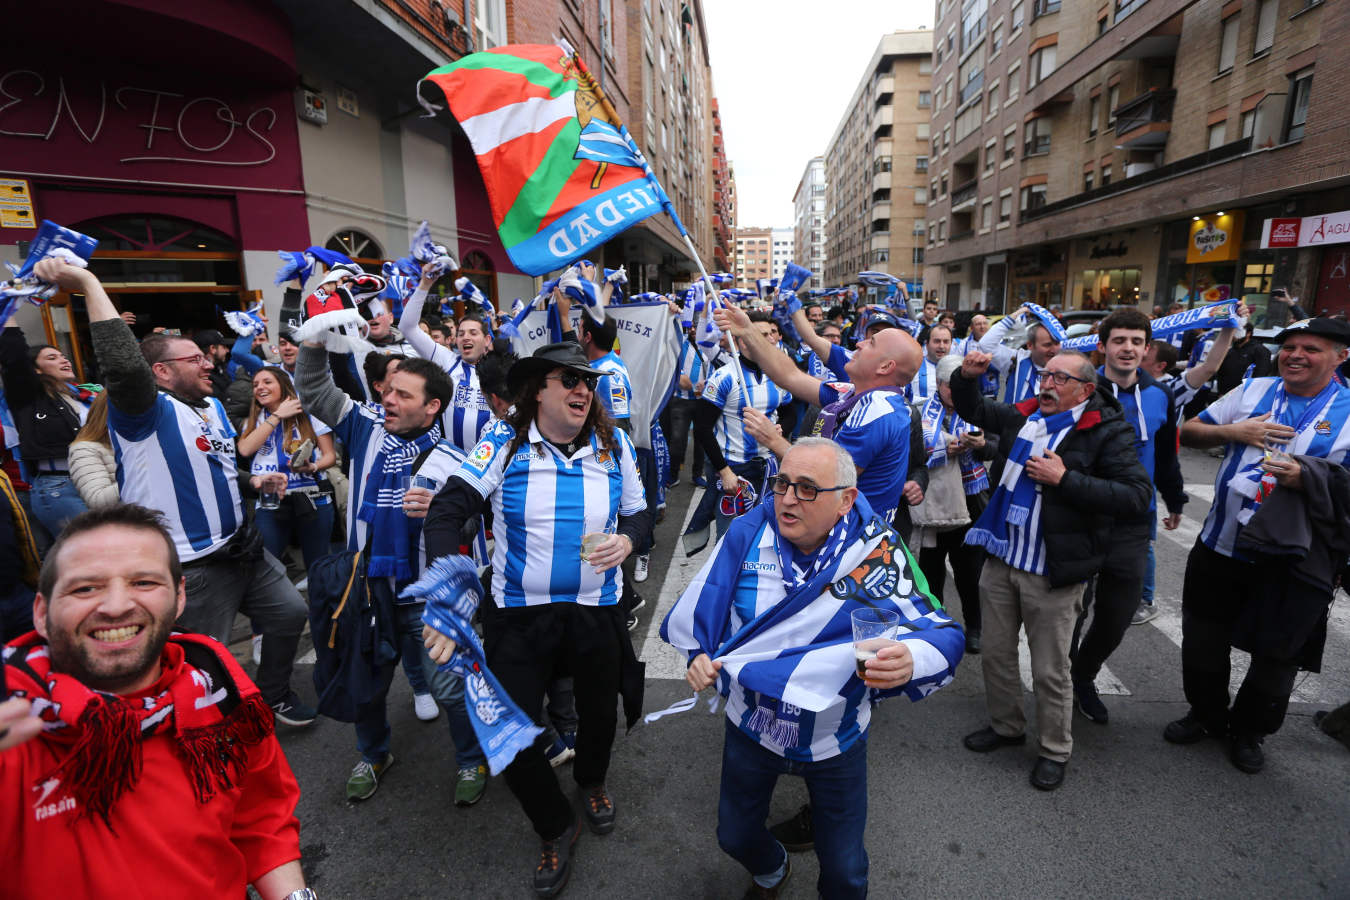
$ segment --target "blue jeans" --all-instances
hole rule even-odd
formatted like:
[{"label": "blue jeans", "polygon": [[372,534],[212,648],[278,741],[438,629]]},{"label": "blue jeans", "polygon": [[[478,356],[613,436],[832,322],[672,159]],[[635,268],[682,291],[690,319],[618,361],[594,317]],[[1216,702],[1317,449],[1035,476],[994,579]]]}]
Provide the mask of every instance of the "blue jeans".
[{"label": "blue jeans", "polygon": [[755,876],[770,875],[782,866],[786,852],[765,826],[772,794],[780,775],[798,775],[805,780],[811,804],[815,849],[820,866],[817,890],[823,898],[861,898],[867,895],[868,857],[863,843],[867,802],[866,735],[841,755],[814,762],[796,762],[780,757],[749,738],[727,719],[723,757],[717,831],[719,846]]},{"label": "blue jeans", "polygon": [[68,474],[38,474],[32,484],[30,499],[33,514],[54,537],[58,536],[70,519],[88,509]]},{"label": "blue jeans", "polygon": [[306,569],[320,558],[330,553],[331,537],[334,515],[334,504],[325,497],[321,498],[324,502],[315,504],[313,515],[297,515],[295,504],[288,496],[277,509],[256,508],[254,521],[261,535],[266,549],[279,560],[284,560],[285,551],[293,539],[298,540]]},{"label": "blue jeans", "polygon": [[1142,605],[1150,607],[1154,605],[1155,589],[1155,547],[1157,532],[1157,522],[1155,518],[1152,528],[1147,554],[1143,577],[1141,600]]},{"label": "blue jeans", "polygon": [[[487,764],[471,724],[464,696],[463,680],[451,672],[440,672],[427,654],[421,638],[423,604],[395,604],[396,627],[403,637],[401,649],[404,654],[412,652],[415,637],[417,659],[421,662],[422,673],[429,683],[430,691],[445,712],[448,720],[450,735],[454,746],[457,767],[464,768]],[[385,686],[376,699],[358,709],[355,725],[358,749],[365,760],[373,764],[381,762],[389,751],[391,731],[386,714],[386,702],[389,684],[395,669],[388,667]]]}]

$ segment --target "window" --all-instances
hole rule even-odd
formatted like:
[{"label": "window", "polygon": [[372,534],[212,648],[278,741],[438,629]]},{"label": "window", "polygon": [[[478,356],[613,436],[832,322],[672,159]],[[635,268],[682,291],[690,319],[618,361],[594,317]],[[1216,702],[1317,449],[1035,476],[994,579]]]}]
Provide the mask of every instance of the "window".
[{"label": "window", "polygon": [[912,252],[912,264],[919,265],[924,264],[925,250],[926,249],[915,247]]},{"label": "window", "polygon": [[963,0],[961,16],[961,51],[963,52],[977,42],[985,32],[988,4],[988,0]]},{"label": "window", "polygon": [[1221,146],[1225,143],[1226,135],[1226,122],[1218,122],[1208,127],[1207,132],[1207,145],[1208,149],[1213,149]]},{"label": "window", "polygon": [[[506,34],[503,25],[505,21],[505,10],[503,0],[475,0],[473,7],[473,28],[475,40],[475,49],[484,50],[506,44]],[[606,9],[613,0],[606,0],[602,5],[602,16],[606,16]],[[605,50],[612,57],[612,40]],[[602,23],[602,28],[608,25],[609,21],[606,17]]]},{"label": "window", "polygon": [[991,140],[986,143],[984,150],[985,156],[985,161],[984,170],[986,174],[993,172],[997,159],[996,141]]},{"label": "window", "polygon": [[1034,0],[1033,5],[1033,20],[1039,17],[1059,11],[1061,4],[1060,0]]},{"label": "window", "polygon": [[924,58],[919,61],[918,68],[918,74],[923,75],[929,75],[932,71],[932,60],[928,58]]},{"label": "window", "polygon": [[959,75],[961,85],[958,96],[958,104],[963,104],[980,93],[983,86],[983,51],[972,54],[961,67]]},{"label": "window", "polygon": [[1006,79],[1007,88],[1005,105],[1009,104],[1019,96],[1019,89],[1021,64],[1018,62],[1009,67]]},{"label": "window", "polygon": [[951,126],[944,126],[943,133],[943,145],[944,151],[950,146],[951,132]]},{"label": "window", "polygon": [[1241,114],[1240,123],[1242,138],[1249,138],[1254,136],[1255,110],[1251,110]]},{"label": "window", "polygon": [[1267,53],[1273,46],[1278,9],[1278,0],[1260,0],[1258,9],[1256,30],[1252,56],[1256,57]]},{"label": "window", "polygon": [[987,104],[986,109],[988,115],[993,116],[998,112],[1000,91],[997,83],[989,88],[987,95]]},{"label": "window", "polygon": [[1011,192],[1000,196],[999,217],[999,223],[1004,224],[1010,222],[1011,218],[1012,204],[1012,199]]},{"label": "window", "polygon": [[1115,111],[1119,104],[1119,98],[1120,90],[1118,85],[1109,87],[1107,105],[1107,128],[1114,128],[1116,121]]},{"label": "window", "polygon": [[1286,142],[1301,140],[1304,135],[1314,70],[1308,69],[1291,76],[1290,83],[1290,115],[1285,137]]},{"label": "window", "polygon": [[1221,74],[1230,71],[1234,66],[1237,49],[1240,15],[1234,14],[1223,21],[1220,45],[1220,53],[1217,71]]},{"label": "window", "polygon": [[1148,0],[1116,0],[1116,10],[1115,19],[1117,23],[1130,15]]},{"label": "window", "polygon": [[919,140],[928,140],[930,136],[930,128],[929,123],[924,122],[916,125],[916,138]]},{"label": "window", "polygon": [[1046,184],[1030,185],[1021,189],[1020,210],[1024,212],[1038,209],[1046,205]]},{"label": "window", "polygon": [[1089,127],[1088,131],[1089,137],[1095,137],[1098,130],[1098,123],[1100,107],[1100,96],[1095,96],[1090,99],[1089,112]]},{"label": "window", "polygon": [[948,195],[948,187],[949,183],[947,174],[943,174],[940,181],[940,188],[938,196],[940,197]]},{"label": "window", "polygon": [[1048,153],[1051,145],[1051,123],[1049,118],[1039,117],[1024,124],[1023,157]]},{"label": "window", "polygon": [[914,201],[916,205],[922,205],[928,203],[928,193],[926,189],[922,188],[916,188],[914,192]]},{"label": "window", "polygon": [[1015,159],[1016,131],[1010,131],[1004,135],[1003,144],[1003,151],[1002,155],[1005,162]]},{"label": "window", "polygon": [[916,220],[914,223],[912,232],[914,236],[923,237],[926,233],[925,221],[921,220]]},{"label": "window", "polygon": [[1084,172],[1083,185],[1083,191],[1087,192],[1092,190],[1094,186],[1094,172],[1090,171]]},{"label": "window", "polygon": [[1028,70],[1028,88],[1033,87],[1052,73],[1055,69],[1057,46],[1052,44],[1038,50],[1031,54]]},{"label": "window", "polygon": [[1109,165],[1104,165],[1101,170],[1101,186],[1105,186],[1110,185],[1112,173],[1112,167]]},{"label": "window", "polygon": [[981,230],[988,231],[992,226],[992,200],[987,200],[983,202],[981,209]]},{"label": "window", "polygon": [[1004,43],[1003,34],[1003,23],[1000,21],[994,28],[991,35],[990,54],[992,56],[1000,51]]},{"label": "window", "polygon": [[915,172],[927,172],[928,170],[929,158],[926,156],[918,156],[915,160]]},{"label": "window", "polygon": [[1021,29],[1024,23],[1024,11],[1023,2],[1019,0],[1011,7],[1011,26],[1010,33],[1014,35]]},{"label": "window", "polygon": [[918,95],[918,108],[931,108],[932,104],[932,96],[930,91],[920,91]]}]

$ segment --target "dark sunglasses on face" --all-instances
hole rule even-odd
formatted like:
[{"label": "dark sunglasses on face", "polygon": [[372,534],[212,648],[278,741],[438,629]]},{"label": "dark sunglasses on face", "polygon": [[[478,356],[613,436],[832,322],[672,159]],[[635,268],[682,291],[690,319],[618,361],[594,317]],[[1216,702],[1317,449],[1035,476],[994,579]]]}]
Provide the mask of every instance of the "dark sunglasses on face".
[{"label": "dark sunglasses on face", "polygon": [[589,391],[594,392],[598,383],[598,375],[583,375],[573,372],[564,372],[557,375],[546,376],[546,380],[556,380],[560,381],[564,389],[569,391],[575,389],[579,383],[584,383]]}]

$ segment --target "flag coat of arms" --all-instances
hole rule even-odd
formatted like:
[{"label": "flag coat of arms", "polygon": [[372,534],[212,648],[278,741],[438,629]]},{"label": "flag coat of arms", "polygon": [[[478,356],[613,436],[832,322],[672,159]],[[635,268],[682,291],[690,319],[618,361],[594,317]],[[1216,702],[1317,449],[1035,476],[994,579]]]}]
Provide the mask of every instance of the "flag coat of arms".
[{"label": "flag coat of arms", "polygon": [[431,112],[447,107],[468,136],[484,179],[493,216],[503,245],[518,270],[538,276],[562,268],[641,220],[666,208],[670,203],[638,149],[580,58],[556,45],[508,45],[477,53],[430,72],[418,87],[419,101]]}]

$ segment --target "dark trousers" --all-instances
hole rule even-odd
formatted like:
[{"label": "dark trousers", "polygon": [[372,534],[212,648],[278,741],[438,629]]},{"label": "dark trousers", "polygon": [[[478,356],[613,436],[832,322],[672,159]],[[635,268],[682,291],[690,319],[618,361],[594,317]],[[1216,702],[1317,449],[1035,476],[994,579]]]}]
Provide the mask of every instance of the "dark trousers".
[{"label": "dark trousers", "polygon": [[[672,395],[662,415],[662,428],[669,446],[671,458],[671,469],[670,478],[675,479],[685,459],[695,411],[698,403],[697,399],[682,399]],[[696,475],[703,471],[705,456],[696,433],[694,439],[694,455],[689,470]]]},{"label": "dark trousers", "polygon": [[[497,609],[484,620],[486,658],[490,669],[516,704],[539,719],[547,685],[559,675],[571,675],[578,721],[573,776],[578,787],[587,788],[604,784],[617,725],[621,656],[619,635],[624,633],[619,606],[593,607],[569,603],[559,603],[533,607]],[[544,753],[548,743],[542,737],[519,754],[504,773],[507,782],[541,839],[552,840],[561,835],[574,821],[573,809]]]},{"label": "dark trousers", "polygon": [[658,468],[654,452],[648,448],[635,448],[639,474],[642,483],[651,526],[640,538],[634,550],[636,555],[650,554],[653,544],[653,536],[658,505],[657,470]]},{"label": "dark trousers", "polygon": [[1259,566],[1223,556],[1197,541],[1189,556],[1183,585],[1182,656],[1184,693],[1193,713],[1214,729],[1228,727],[1235,733],[1262,735],[1275,733],[1282,724],[1299,666],[1296,661],[1253,652],[1249,668],[1230,711],[1229,706],[1230,652],[1234,624],[1265,589],[1263,574]]},{"label": "dark trousers", "polygon": [[920,548],[919,563],[933,596],[946,607],[944,592],[947,558],[951,560],[956,590],[959,595],[966,634],[980,635],[981,631],[979,580],[984,561],[984,552],[981,547],[964,544],[964,539],[968,530],[968,526],[937,533],[935,547]]},{"label": "dark trousers", "polygon": [[[1147,530],[1129,528],[1116,533],[1114,544],[1102,571],[1090,581],[1084,593],[1083,608],[1077,620],[1071,646],[1072,674],[1075,681],[1092,681],[1128,631],[1141,598],[1150,540]],[[1084,631],[1090,610],[1092,619]]]}]

